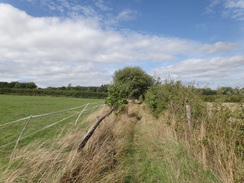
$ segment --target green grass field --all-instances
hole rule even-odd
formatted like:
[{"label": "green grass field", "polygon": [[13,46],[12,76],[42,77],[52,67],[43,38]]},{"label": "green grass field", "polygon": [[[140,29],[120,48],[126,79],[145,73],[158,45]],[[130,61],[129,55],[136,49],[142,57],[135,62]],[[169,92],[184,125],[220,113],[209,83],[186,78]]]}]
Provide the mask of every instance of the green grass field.
[{"label": "green grass field", "polygon": [[[48,113],[67,109],[83,105],[89,103],[94,103],[101,102],[104,100],[74,98],[52,97],[26,96],[0,95],[0,124],[2,124],[23,118],[27,117],[31,115],[36,115]],[[36,118],[32,118],[25,131],[24,132],[23,137],[27,136],[40,129],[46,126],[56,122],[74,114],[76,115],[53,126],[37,133],[31,136],[20,141],[18,147],[26,146],[30,142],[34,140],[42,140],[54,138],[56,136],[62,131],[63,135],[69,128],[73,127],[79,112],[85,107],[82,107],[77,109],[60,113],[50,115]],[[8,162],[10,155],[15,143],[9,145],[1,148],[1,146],[10,142],[16,141],[24,126],[27,120],[22,121],[3,126],[0,126],[0,171],[3,166]],[[79,127],[82,127],[82,120],[90,111],[83,114],[79,121]],[[98,104],[90,104],[88,109],[93,107]]]}]

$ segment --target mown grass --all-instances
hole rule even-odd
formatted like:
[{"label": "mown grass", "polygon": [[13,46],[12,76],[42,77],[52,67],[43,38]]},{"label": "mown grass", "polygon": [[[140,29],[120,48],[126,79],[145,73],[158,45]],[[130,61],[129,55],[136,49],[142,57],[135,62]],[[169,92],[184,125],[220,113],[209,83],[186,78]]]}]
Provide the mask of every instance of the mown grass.
[{"label": "mown grass", "polygon": [[[103,100],[91,99],[85,99],[56,97],[22,96],[4,95],[0,95],[0,124],[2,124],[32,115],[36,115],[53,112],[66,109],[83,105],[89,103],[93,103],[100,102]],[[31,141],[41,139],[45,140],[49,138],[50,142],[62,131],[64,135],[68,129],[74,127],[74,123],[78,115],[77,115],[49,128],[37,133],[34,135],[20,141],[18,147],[22,147],[30,143]],[[23,137],[27,136],[36,131],[46,126],[63,119],[73,114],[79,113],[83,108],[83,107],[73,110],[41,117],[36,118],[32,118],[25,131]],[[0,126],[0,146],[12,142],[16,141],[25,124],[27,120],[22,121],[4,126]],[[0,172],[9,160],[10,155],[15,143],[14,143],[4,147],[0,148]],[[80,123],[89,112],[85,112],[82,116],[79,121]],[[94,107],[94,104],[89,107]],[[86,124],[82,124],[83,126]]]}]

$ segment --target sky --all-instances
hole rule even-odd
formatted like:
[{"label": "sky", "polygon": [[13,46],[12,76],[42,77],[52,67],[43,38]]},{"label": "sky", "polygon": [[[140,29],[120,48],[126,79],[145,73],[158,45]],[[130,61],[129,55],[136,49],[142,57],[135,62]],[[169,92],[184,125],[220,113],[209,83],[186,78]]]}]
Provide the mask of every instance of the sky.
[{"label": "sky", "polygon": [[127,66],[131,67],[138,66],[153,77],[159,77],[163,80],[169,78],[186,82],[194,82],[197,87],[209,87],[215,89],[222,86],[239,87],[244,87],[244,0],[0,0],[0,81],[35,82],[38,86],[43,88],[51,86],[55,87],[72,85],[73,86],[99,86],[103,84],[111,84],[114,72]]}]

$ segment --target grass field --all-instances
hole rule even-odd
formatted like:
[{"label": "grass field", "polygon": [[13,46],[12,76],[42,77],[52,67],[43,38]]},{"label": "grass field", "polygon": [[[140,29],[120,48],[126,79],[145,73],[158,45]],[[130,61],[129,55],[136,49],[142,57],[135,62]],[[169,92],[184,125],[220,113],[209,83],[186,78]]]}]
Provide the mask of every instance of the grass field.
[{"label": "grass field", "polygon": [[[84,105],[84,104],[102,102],[102,100],[90,99],[71,98],[53,97],[22,96],[4,95],[0,95],[0,124],[2,124],[23,118],[27,117],[31,115],[36,115],[58,111]],[[31,141],[39,139],[49,139],[53,138],[62,131],[64,135],[67,129],[73,126],[78,114],[83,108],[83,107],[77,109],[60,113],[50,115],[36,118],[32,118],[25,131],[22,137],[29,135],[34,132],[46,126],[63,119],[73,114],[77,113],[77,115],[57,124],[34,135],[20,141],[19,146],[20,147],[27,145]],[[0,126],[0,171],[3,166],[8,162],[10,155],[15,143],[9,145],[1,148],[2,145],[12,142],[16,141],[24,126],[27,121],[28,120],[24,120],[19,122],[3,126]],[[81,122],[83,117],[88,113],[84,113],[78,122]],[[95,106],[94,104],[90,106],[89,104],[90,108]]]},{"label": "grass field", "polygon": [[[107,183],[113,182],[124,183],[159,182],[220,183],[241,183],[243,179],[243,122],[243,104],[212,104],[205,114],[197,118],[193,116],[195,124],[194,131],[190,134],[185,115],[178,113],[174,106],[157,117],[153,115],[145,103],[139,104],[130,102],[123,111],[108,116],[99,126],[82,151],[77,154],[77,149],[87,130],[97,120],[97,116],[103,116],[109,109],[105,107],[85,115],[79,120],[78,124],[74,125],[75,117],[63,122],[22,141],[16,150],[16,154],[12,160],[8,162],[14,144],[4,148],[0,148],[1,165],[0,176],[0,182],[8,183],[17,182],[46,182],[55,183],[78,182],[100,182]],[[22,116],[18,110],[12,110],[13,116],[16,112],[19,117],[12,118],[10,114],[5,122],[27,116],[60,110],[81,105],[88,102],[95,102],[99,100],[91,100],[44,97],[23,97],[1,96],[7,101],[13,100],[13,104],[21,101],[25,112],[30,110],[23,103],[29,100],[31,112]],[[33,118],[24,135],[27,135],[40,128],[61,119],[74,113],[74,111],[67,111],[67,113],[62,113],[40,118]],[[1,133],[1,143],[5,143],[4,140],[9,139],[15,134],[14,141],[17,138],[26,121],[14,124],[9,127],[0,127]],[[8,137],[3,138],[3,134],[7,135],[11,132]],[[34,105],[34,99],[38,99]],[[41,113],[38,106],[41,106]]]}]

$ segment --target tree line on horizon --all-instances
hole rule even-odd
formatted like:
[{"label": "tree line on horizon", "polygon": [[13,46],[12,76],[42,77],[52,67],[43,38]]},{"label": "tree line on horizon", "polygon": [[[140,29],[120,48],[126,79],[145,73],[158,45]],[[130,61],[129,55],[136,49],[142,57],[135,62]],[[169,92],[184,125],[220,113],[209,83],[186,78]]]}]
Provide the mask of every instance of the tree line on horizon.
[{"label": "tree line on horizon", "polygon": [[93,92],[107,92],[108,90],[108,86],[110,85],[92,86],[73,86],[70,84],[67,85],[69,86],[53,87],[50,86],[46,88],[40,88],[33,82],[20,82],[16,81],[8,82],[0,81],[0,88],[6,88],[23,89],[35,89],[52,90],[74,90],[78,91]]},{"label": "tree line on horizon", "polygon": [[[106,98],[109,90],[113,84],[109,85],[107,84],[99,86],[72,86],[72,84],[68,84],[67,86],[55,87],[40,88],[33,82],[20,82],[16,81],[8,82],[0,81],[0,94],[7,94],[28,95],[32,95],[55,96],[75,97],[96,98]],[[226,102],[236,102],[240,101],[240,98],[244,96],[244,88],[236,87],[237,88],[227,87],[220,87],[216,89],[206,88],[193,88],[196,90],[202,95],[203,100],[210,102],[214,101],[221,95],[227,96],[226,98]],[[122,80],[127,81],[132,81],[127,72],[122,75],[117,77],[122,77],[121,81]],[[145,75],[141,74],[143,75],[139,77],[133,81],[134,85],[133,88],[137,88],[140,84],[141,78],[139,78]],[[132,68],[132,72],[134,72],[134,68]],[[138,91],[134,90],[138,95]],[[120,72],[116,71],[115,74]],[[154,77],[149,76],[152,78]],[[139,69],[141,68],[136,68]]]}]

